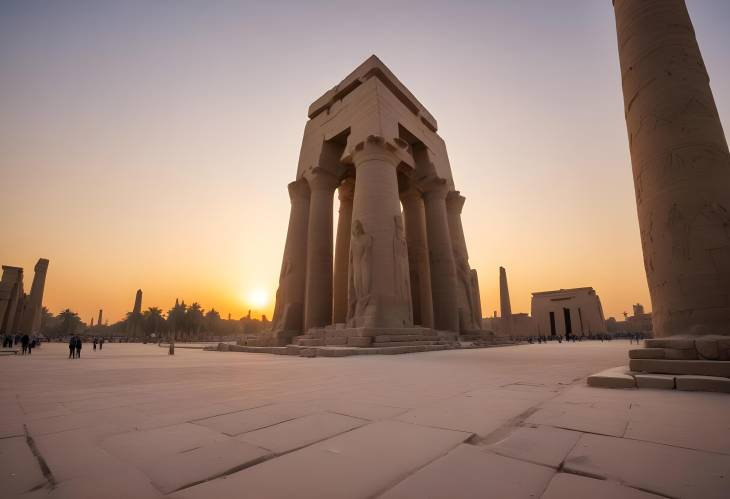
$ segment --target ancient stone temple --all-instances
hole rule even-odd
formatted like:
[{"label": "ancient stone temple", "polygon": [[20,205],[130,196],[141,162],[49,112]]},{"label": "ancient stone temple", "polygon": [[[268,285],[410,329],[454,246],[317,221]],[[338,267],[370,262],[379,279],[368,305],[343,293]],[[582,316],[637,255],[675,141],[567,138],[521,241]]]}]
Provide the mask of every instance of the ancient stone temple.
[{"label": "ancient stone temple", "polygon": [[[436,120],[376,56],[371,57],[310,106],[295,181],[289,184],[291,210],[273,321],[275,344],[286,344],[306,332],[327,344],[371,345],[374,336],[433,338],[437,331],[456,333],[480,330],[481,309],[476,271],[470,268],[461,214],[465,199],[455,187],[445,145],[438,133]],[[336,190],[340,203],[334,246],[333,204]]]},{"label": "ancient stone temple", "polygon": [[684,0],[614,0],[625,111],[645,266],[652,303],[652,314],[655,339],[647,341],[647,348],[630,352],[632,370],[684,374],[712,374],[730,377],[730,291],[730,154],[710,87],[707,73]]},{"label": "ancient stone temple", "polygon": [[35,272],[30,294],[24,294],[23,273],[23,268],[10,266],[2,266],[3,272],[0,282],[0,334],[22,334],[35,335],[39,333],[41,325],[43,295],[49,260],[40,258],[35,266]]}]

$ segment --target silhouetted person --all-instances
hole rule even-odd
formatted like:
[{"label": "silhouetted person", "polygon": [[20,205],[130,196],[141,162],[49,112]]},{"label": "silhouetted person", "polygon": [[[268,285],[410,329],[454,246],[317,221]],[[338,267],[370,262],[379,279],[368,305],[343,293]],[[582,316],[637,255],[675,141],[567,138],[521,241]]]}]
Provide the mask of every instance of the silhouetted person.
[{"label": "silhouetted person", "polygon": [[82,347],[82,339],[83,338],[79,337],[76,339],[75,346],[76,358],[80,358],[80,355]]},{"label": "silhouetted person", "polygon": [[93,340],[93,351],[96,351],[97,347],[97,341],[98,341],[96,337],[94,337]]},{"label": "silhouetted person", "polygon": [[104,342],[104,338],[100,338],[99,341],[99,350],[102,350]]},{"label": "silhouetted person", "polygon": [[76,340],[75,336],[72,336],[69,340],[69,358],[75,358],[75,354]]},{"label": "silhouetted person", "polygon": [[24,334],[21,339],[22,353],[24,356],[27,352],[29,343],[30,340],[28,335]]}]

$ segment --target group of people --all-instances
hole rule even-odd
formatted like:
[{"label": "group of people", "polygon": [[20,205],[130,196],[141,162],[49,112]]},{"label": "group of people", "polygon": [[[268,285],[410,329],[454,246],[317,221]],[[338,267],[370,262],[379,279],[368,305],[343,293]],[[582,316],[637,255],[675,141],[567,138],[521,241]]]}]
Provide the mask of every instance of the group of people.
[{"label": "group of people", "polygon": [[[80,358],[80,354],[82,349],[83,341],[82,337],[78,336],[72,336],[69,340],[69,359],[74,358]],[[99,350],[103,349],[104,338],[93,337],[93,350],[96,351],[98,346]]]},{"label": "group of people", "polygon": [[5,335],[3,338],[3,348],[11,348],[19,343],[21,344],[21,355],[29,355],[32,353],[32,349],[40,345],[40,340],[34,337],[30,337],[27,333],[23,335],[17,334],[15,336],[11,335]]}]

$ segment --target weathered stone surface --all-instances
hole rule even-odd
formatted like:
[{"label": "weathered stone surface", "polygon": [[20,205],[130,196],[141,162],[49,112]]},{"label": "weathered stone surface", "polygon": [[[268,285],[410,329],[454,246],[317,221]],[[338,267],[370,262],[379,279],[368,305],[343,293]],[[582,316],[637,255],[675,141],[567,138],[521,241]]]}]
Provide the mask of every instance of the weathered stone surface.
[{"label": "weathered stone surface", "polygon": [[695,349],[695,339],[683,336],[674,336],[676,337],[656,338],[651,338],[644,340],[645,346],[648,348],[661,348],[684,349]]},{"label": "weathered stone surface", "polygon": [[730,378],[692,375],[676,376],[676,386],[677,390],[690,391],[698,391],[717,392],[730,393]]},{"label": "weathered stone surface", "polygon": [[665,358],[665,350],[662,348],[640,348],[638,349],[633,349],[629,351],[629,358],[634,359],[661,359]]},{"label": "weathered stone surface", "polygon": [[375,496],[412,471],[443,455],[469,437],[468,433],[425,427],[390,421],[374,423],[255,466],[229,476],[224,480],[217,480],[187,489],[174,495],[175,498],[200,499],[214,497],[218,499],[239,498],[244,490],[249,497],[283,498],[300,497],[322,498],[333,497],[367,498]]},{"label": "weathered stone surface", "polygon": [[277,453],[282,453],[297,449],[353,429],[366,424],[365,420],[332,413],[325,412],[302,417],[250,432],[242,434],[236,437],[240,440]]},{"label": "weathered stone surface", "polygon": [[670,375],[652,374],[637,374],[634,376],[638,388],[661,389],[675,389],[675,377]]},{"label": "weathered stone surface", "polygon": [[730,361],[687,360],[634,359],[631,359],[629,364],[632,371],[638,371],[650,373],[689,375],[713,376],[720,377],[730,377]]},{"label": "weathered stone surface", "polygon": [[372,337],[350,337],[347,341],[348,346],[357,347],[369,347],[372,342]]},{"label": "weathered stone surface", "polygon": [[460,445],[448,453],[402,481],[379,497],[383,499],[412,499],[457,497],[463,499],[493,497],[498,498],[539,497],[546,487],[555,472],[549,468],[485,452],[474,446],[468,445]]},{"label": "weathered stone surface", "polygon": [[10,498],[37,487],[46,485],[46,480],[41,471],[37,461],[26,442],[25,436],[0,439],[0,490]]},{"label": "weathered stone surface", "polygon": [[293,419],[315,412],[317,408],[308,404],[288,403],[282,403],[263,406],[195,421],[196,425],[204,426],[231,436],[235,436],[247,432]]},{"label": "weathered stone surface", "polygon": [[604,480],[599,480],[568,473],[558,473],[552,479],[541,499],[658,499],[662,497],[654,494],[623,486],[617,483]]},{"label": "weathered stone surface", "polygon": [[669,360],[698,360],[699,356],[697,350],[693,348],[689,349],[664,348],[665,358]]},{"label": "weathered stone surface", "polygon": [[[582,437],[565,462],[564,469],[569,472],[611,480],[619,480],[626,485],[671,497],[700,497],[708,499],[725,499],[730,482],[730,456],[703,452],[639,441],[586,434]],[[674,476],[682,479],[667,479]]]},{"label": "weathered stone surface", "polygon": [[592,375],[587,378],[588,386],[610,388],[636,388],[636,384],[633,376],[624,373],[629,369],[625,366],[613,368]]},{"label": "weathered stone surface", "polygon": [[570,451],[578,441],[581,433],[579,432],[544,426],[536,427],[521,427],[516,429],[504,439],[488,447],[490,451],[506,457],[510,457],[554,468],[558,468]]}]

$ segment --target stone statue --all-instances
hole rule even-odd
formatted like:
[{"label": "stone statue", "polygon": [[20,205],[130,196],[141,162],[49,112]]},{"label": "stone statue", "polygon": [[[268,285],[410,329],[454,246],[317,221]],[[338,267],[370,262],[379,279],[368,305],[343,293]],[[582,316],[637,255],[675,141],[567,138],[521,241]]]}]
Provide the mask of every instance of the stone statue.
[{"label": "stone statue", "polygon": [[373,237],[365,232],[362,224],[360,220],[354,220],[352,227],[352,235],[350,243],[348,306],[348,322],[360,315],[365,308],[369,304],[371,284],[371,252],[373,241]]},{"label": "stone statue", "polygon": [[403,220],[401,214],[394,216],[394,240],[393,245],[395,270],[394,268],[394,288],[396,296],[410,303],[410,280],[407,267],[408,257],[408,249],[404,229]]}]

